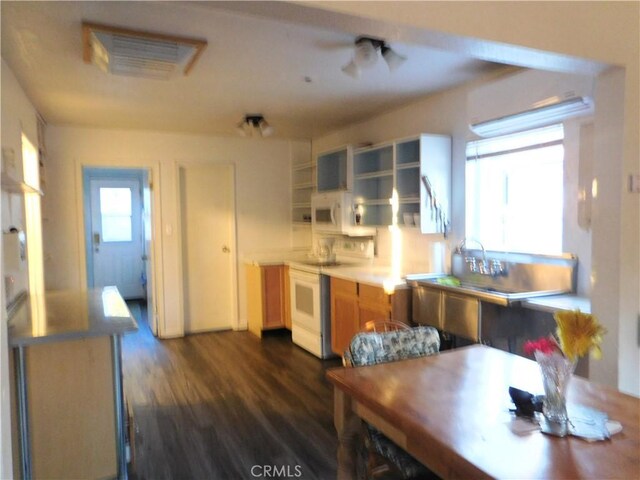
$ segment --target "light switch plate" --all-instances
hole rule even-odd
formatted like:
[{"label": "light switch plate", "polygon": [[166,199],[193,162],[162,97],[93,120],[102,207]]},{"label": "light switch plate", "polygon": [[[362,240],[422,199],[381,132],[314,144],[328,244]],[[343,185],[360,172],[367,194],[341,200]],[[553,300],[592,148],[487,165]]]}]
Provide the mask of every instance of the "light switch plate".
[{"label": "light switch plate", "polygon": [[9,174],[15,174],[17,168],[15,156],[15,151],[13,148],[5,147],[2,150],[2,171]]},{"label": "light switch plate", "polygon": [[640,193],[640,174],[630,174],[629,177],[629,192],[632,193]]}]

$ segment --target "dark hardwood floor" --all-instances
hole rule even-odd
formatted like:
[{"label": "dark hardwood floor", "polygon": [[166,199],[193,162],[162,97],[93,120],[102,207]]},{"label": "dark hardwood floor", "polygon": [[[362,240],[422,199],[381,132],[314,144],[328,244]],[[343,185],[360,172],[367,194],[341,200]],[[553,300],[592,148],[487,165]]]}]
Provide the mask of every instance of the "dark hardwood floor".
[{"label": "dark hardwood floor", "polygon": [[335,479],[337,438],[333,425],[333,402],[332,389],[324,377],[326,368],[341,365],[339,360],[321,361],[291,343],[290,335],[287,331],[273,332],[260,339],[247,332],[224,332],[193,335],[178,339],[157,340],[147,326],[144,305],[130,302],[130,308],[139,321],[139,332],[125,336],[123,344],[125,394],[132,409],[136,428],[135,463],[131,470],[131,477],[143,480],[170,479],[232,479],[275,478]]}]

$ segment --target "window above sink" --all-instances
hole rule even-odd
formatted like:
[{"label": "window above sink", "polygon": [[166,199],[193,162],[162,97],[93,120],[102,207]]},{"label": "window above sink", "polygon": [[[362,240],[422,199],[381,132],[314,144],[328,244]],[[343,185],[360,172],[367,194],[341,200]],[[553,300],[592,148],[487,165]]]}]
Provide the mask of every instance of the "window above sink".
[{"label": "window above sink", "polygon": [[465,191],[466,205],[466,236],[481,239],[486,248],[494,250],[543,254],[558,254],[562,252],[563,226],[563,190],[564,134],[563,125],[552,126],[504,136],[480,140],[468,143],[467,152]]}]

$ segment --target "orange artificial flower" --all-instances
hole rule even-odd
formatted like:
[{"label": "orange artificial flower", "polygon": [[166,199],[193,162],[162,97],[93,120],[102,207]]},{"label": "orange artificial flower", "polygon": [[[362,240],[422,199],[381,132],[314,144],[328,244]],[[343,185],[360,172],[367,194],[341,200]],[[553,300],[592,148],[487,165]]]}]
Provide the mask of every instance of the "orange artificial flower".
[{"label": "orange artificial flower", "polygon": [[553,314],[557,324],[557,328],[556,332],[560,343],[560,347],[564,354],[572,361],[587,354],[589,351],[593,351],[594,357],[599,359],[601,356],[600,344],[606,331],[599,323],[597,319],[592,315],[583,313],[578,310],[573,311],[560,311]]}]

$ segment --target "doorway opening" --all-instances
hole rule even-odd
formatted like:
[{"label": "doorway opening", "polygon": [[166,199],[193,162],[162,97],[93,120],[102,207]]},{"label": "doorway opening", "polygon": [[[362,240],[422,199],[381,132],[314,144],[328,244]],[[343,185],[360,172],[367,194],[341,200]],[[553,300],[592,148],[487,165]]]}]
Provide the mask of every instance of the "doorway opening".
[{"label": "doorway opening", "polygon": [[[125,300],[138,302],[147,312],[154,312],[153,277],[151,190],[149,170],[143,169],[136,169],[93,167],[83,167],[83,196],[84,238],[86,258],[87,288],[97,288],[115,284]],[[157,327],[154,315],[148,315],[152,333],[157,336]]]}]

